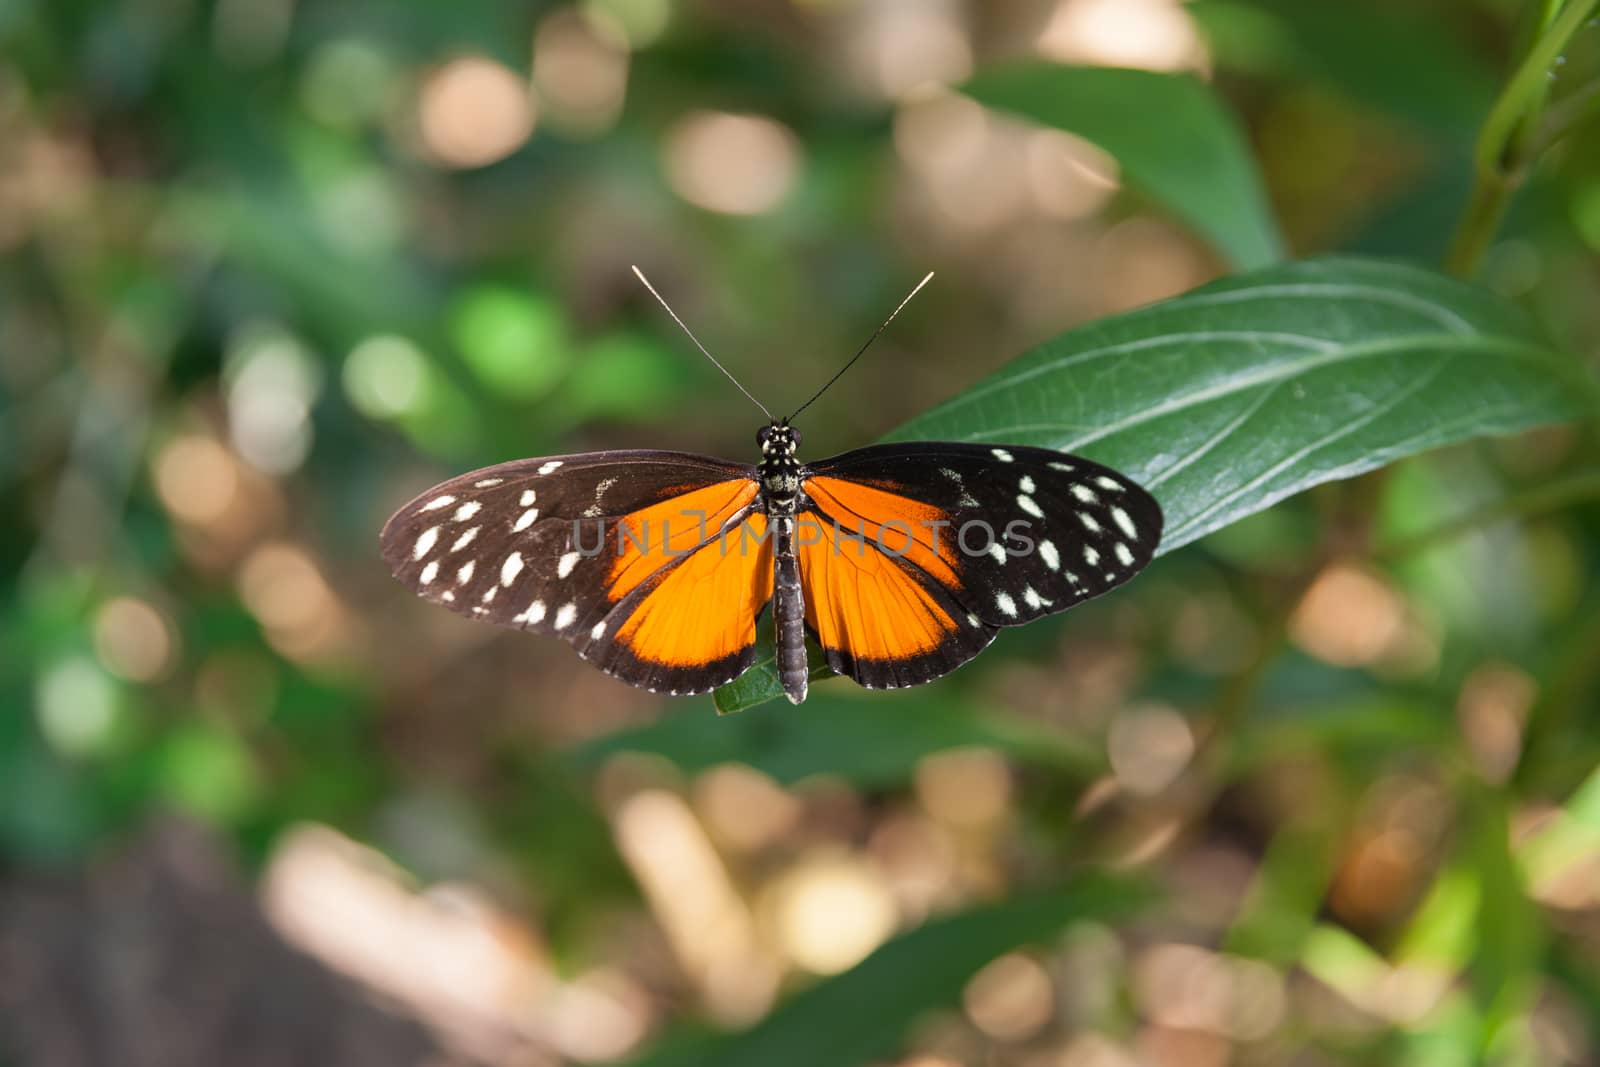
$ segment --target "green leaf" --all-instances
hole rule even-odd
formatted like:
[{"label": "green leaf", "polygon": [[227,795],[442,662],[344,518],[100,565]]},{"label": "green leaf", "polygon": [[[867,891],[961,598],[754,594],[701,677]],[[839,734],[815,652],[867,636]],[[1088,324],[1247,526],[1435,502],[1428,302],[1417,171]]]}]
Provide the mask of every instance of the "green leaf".
[{"label": "green leaf", "polygon": [[[1480,119],[1494,102],[1496,73],[1470,46],[1459,22],[1430,20],[1401,5],[1324,5],[1292,0],[1199,0],[1186,8],[1212,43],[1219,65],[1225,69],[1246,66],[1257,72],[1327,85],[1364,104],[1441,139],[1470,144]],[[1251,39],[1262,42],[1255,55],[1244,54]],[[1233,32],[1248,26],[1247,33]]]},{"label": "green leaf", "polygon": [[1070,734],[999,715],[973,715],[969,705],[929,699],[923,694],[887,694],[871,697],[816,691],[805,704],[803,716],[777,711],[733,716],[669,715],[653,724],[605,736],[570,750],[568,758],[583,769],[621,751],[660,755],[690,774],[733,760],[747,764],[786,784],[820,773],[837,775],[864,787],[896,785],[907,780],[918,761],[931,753],[966,745],[996,748],[1021,762],[1090,774],[1103,769],[1103,758]]},{"label": "green leaf", "polygon": [[[949,402],[900,428],[888,439],[977,441],[1035,445],[1079,453],[1127,473],[1154,492],[1166,515],[1163,554],[1319,483],[1346,478],[1430,449],[1489,435],[1502,435],[1600,413],[1596,384],[1576,359],[1554,350],[1518,309],[1487,290],[1415,267],[1379,261],[1339,258],[1294,263],[1225,279],[1171,300],[1075,329],[1030,351]],[[739,694],[744,707],[761,695],[746,690]]]},{"label": "green leaf", "polygon": [[1267,265],[1283,257],[1283,242],[1268,207],[1256,169],[1237,120],[1208,86],[1188,76],[1124,69],[1033,63],[985,71],[962,88],[982,104],[1076,134],[1115,157],[1126,179],[1208,239],[1234,266],[1247,269]]},{"label": "green leaf", "polygon": [[1081,453],[1129,474],[1157,495],[1167,518],[1161,551],[1165,553],[1316,484],[1350,477],[1422,451],[1482,436],[1507,434],[1600,413],[1596,385],[1575,359],[1555,350],[1517,308],[1486,290],[1415,267],[1377,261],[1327,258],[1228,278],[1171,300],[1080,328],[1031,351],[968,391],[894,432],[892,440],[940,439],[1037,445]]},{"label": "green leaf", "polygon": [[979,908],[928,923],[883,946],[851,970],[796,995],[748,1032],[675,1044],[636,1063],[636,1067],[672,1067],[713,1064],[723,1067],[848,1067],[895,1053],[907,1029],[927,1011],[953,1003],[968,978],[989,961],[1019,946],[1047,938],[1072,921],[1124,913],[1136,906],[1144,895],[1125,883],[1089,877],[1064,890],[1015,898],[1004,904]]}]

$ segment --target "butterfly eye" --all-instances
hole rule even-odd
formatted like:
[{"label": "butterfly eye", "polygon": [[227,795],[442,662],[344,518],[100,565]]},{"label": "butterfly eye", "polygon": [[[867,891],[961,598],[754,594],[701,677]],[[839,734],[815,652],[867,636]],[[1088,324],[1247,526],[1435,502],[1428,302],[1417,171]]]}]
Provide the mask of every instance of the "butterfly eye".
[{"label": "butterfly eye", "polygon": [[770,427],[762,427],[757,431],[756,438],[758,446],[764,448],[770,435]]},{"label": "butterfly eye", "polygon": [[797,447],[802,443],[802,436],[798,428],[790,427],[790,433],[793,444]]}]

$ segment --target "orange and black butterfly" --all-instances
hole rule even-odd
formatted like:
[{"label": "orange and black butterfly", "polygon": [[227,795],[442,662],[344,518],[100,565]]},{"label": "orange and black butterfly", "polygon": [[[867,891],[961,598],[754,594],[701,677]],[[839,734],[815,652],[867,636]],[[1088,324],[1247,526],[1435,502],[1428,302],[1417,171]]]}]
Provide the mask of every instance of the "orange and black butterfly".
[{"label": "orange and black butterfly", "polygon": [[932,681],[968,662],[991,642],[999,629],[1060,612],[1122,584],[1152,560],[1164,522],[1157,501],[1127,477],[1080,457],[1036,447],[931,442],[871,446],[808,465],[797,458],[800,430],[769,414],[757,437],[762,459],[756,466],[666,450],[607,451],[512,461],[465,474],[426,491],[399,510],[382,531],[382,553],[397,578],[419,595],[473,619],[566,639],[586,661],[630,684],[673,695],[705,693],[739,676],[755,661],[757,618],[772,604],[780,681],[791,702],[802,702],[807,692],[807,632],[819,643],[829,668],[869,688],[905,687]]}]

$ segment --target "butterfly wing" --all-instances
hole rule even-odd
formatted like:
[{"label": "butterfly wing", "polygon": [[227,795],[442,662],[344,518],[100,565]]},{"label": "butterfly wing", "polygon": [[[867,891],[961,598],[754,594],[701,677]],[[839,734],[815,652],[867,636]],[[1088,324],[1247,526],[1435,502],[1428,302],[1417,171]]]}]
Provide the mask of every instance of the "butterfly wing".
[{"label": "butterfly wing", "polygon": [[809,621],[833,669],[873,688],[917,684],[956,669],[985,647],[998,627],[1021,624],[1066,609],[1118,586],[1151,561],[1164,523],[1159,506],[1148,493],[1120,473],[1079,457],[1039,448],[948,443],[909,443],[866,447],[811,466],[804,488],[823,532],[800,550]]},{"label": "butterfly wing", "polygon": [[419,595],[470,618],[565,639],[588,661],[631,684],[663,692],[706,692],[742,673],[754,659],[755,620],[772,595],[773,569],[763,515],[754,512],[758,491],[753,468],[689,454],[659,451],[615,451],[513,461],[462,475],[422,493],[394,514],[382,533],[382,552],[396,578]]}]

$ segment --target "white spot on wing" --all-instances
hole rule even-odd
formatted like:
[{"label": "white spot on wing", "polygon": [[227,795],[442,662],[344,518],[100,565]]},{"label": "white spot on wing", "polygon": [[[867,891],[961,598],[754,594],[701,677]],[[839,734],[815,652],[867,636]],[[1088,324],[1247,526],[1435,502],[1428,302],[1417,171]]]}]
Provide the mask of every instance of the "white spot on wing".
[{"label": "white spot on wing", "polygon": [[1093,533],[1098,533],[1102,531],[1102,527],[1099,523],[1092,515],[1087,512],[1078,512],[1077,515],[1085,529]]},{"label": "white spot on wing", "polygon": [[513,532],[520,532],[527,529],[537,518],[539,513],[537,508],[532,508],[527,510],[521,515],[513,526]]},{"label": "white spot on wing", "polygon": [[1137,529],[1128,514],[1122,507],[1112,507],[1111,512],[1113,519],[1126,536],[1132,539],[1138,539]]},{"label": "white spot on wing", "polygon": [[571,624],[575,619],[577,612],[576,604],[570,602],[558,608],[553,624],[555,629],[560,630]]},{"label": "white spot on wing", "polygon": [[1134,556],[1128,546],[1120,542],[1115,545],[1115,553],[1120,562],[1125,566],[1132,566],[1134,562]]},{"label": "white spot on wing", "polygon": [[1013,462],[1014,458],[1011,453],[1003,449],[995,448],[991,450],[993,456],[999,461],[1008,463]]},{"label": "white spot on wing", "polygon": [[993,542],[989,547],[987,552],[997,563],[1002,564],[1006,563],[1007,559],[1007,550],[998,542]]},{"label": "white spot on wing", "polygon": [[502,483],[505,479],[497,477],[493,477],[479,480],[474,483],[474,488],[488,488],[496,486]]},{"label": "white spot on wing", "polygon": [[419,577],[419,583],[425,585],[431,583],[437,576],[439,569],[439,563],[436,561],[430,561],[423,569]]},{"label": "white spot on wing", "polygon": [[419,510],[424,511],[433,511],[446,507],[455,502],[457,498],[452,495],[443,495],[432,500],[422,506]]},{"label": "white spot on wing", "polygon": [[481,599],[484,604],[491,603],[495,598],[499,590],[499,586],[494,585],[490,585]]},{"label": "white spot on wing", "polygon": [[1020,480],[1019,487],[1022,493],[1027,494],[1032,494],[1035,490],[1035,484],[1030,476],[1023,476]]},{"label": "white spot on wing", "polygon": [[974,614],[968,613],[967,618],[970,625],[974,627],[981,627],[981,620]]},{"label": "white spot on wing", "polygon": [[1042,540],[1038,546],[1038,550],[1047,567],[1052,571],[1059,571],[1060,563],[1058,551],[1052,542],[1048,540]]},{"label": "white spot on wing", "polygon": [[1081,584],[1079,577],[1074,573],[1070,571],[1063,572],[1065,576],[1072,585],[1077,585]]},{"label": "white spot on wing", "polygon": [[456,598],[453,592],[447,590],[441,594],[441,600],[445,602],[454,602]]},{"label": "white spot on wing", "polygon": [[460,535],[451,547],[450,552],[453,553],[461,550],[474,540],[481,528],[480,526],[475,526],[470,528]]},{"label": "white spot on wing", "polygon": [[1098,565],[1100,558],[1100,554],[1093,546],[1085,545],[1083,552],[1084,558],[1088,565],[1092,567]]},{"label": "white spot on wing", "polygon": [[580,552],[572,551],[561,556],[558,562],[557,572],[559,577],[564,579],[568,577],[575,568],[580,558]]},{"label": "white spot on wing", "polygon": [[1107,490],[1117,492],[1124,491],[1124,486],[1108,476],[1101,475],[1095,478],[1096,484]]},{"label": "white spot on wing", "polygon": [[601,504],[596,503],[589,506],[583,511],[582,516],[591,518],[598,517],[604,512]]},{"label": "white spot on wing", "polygon": [[563,465],[563,461],[555,460],[551,460],[541,465],[537,470],[537,474],[541,475],[545,475],[550,473]]},{"label": "white spot on wing", "polygon": [[999,610],[1007,616],[1015,618],[1018,614],[1015,602],[1009,594],[1003,592],[996,594],[996,604]]},{"label": "white spot on wing", "polygon": [[470,581],[475,569],[475,560],[469,560],[458,569],[456,581],[459,586]]},{"label": "white spot on wing", "polygon": [[500,580],[502,584],[509,587],[523,568],[524,564],[520,552],[512,552],[504,561],[501,568]]},{"label": "white spot on wing", "polygon": [[1069,473],[1073,472],[1076,468],[1072,465],[1067,463],[1053,461],[1047,464],[1051,469],[1062,472]]},{"label": "white spot on wing", "polygon": [[603,620],[593,627],[590,632],[590,638],[597,641],[601,639],[604,635],[607,623]]},{"label": "white spot on wing", "polygon": [[460,506],[453,515],[453,521],[464,522],[472,518],[482,507],[481,503],[474,501],[468,501]]},{"label": "white spot on wing", "polygon": [[536,492],[532,489],[526,489],[521,494],[519,501],[520,506],[524,508],[530,507],[536,501]]},{"label": "white spot on wing", "polygon": [[1017,504],[1022,510],[1036,518],[1043,518],[1044,514],[1036,502],[1029,496],[1020,494],[1017,498]]},{"label": "white spot on wing", "polygon": [[1081,502],[1089,504],[1093,504],[1098,502],[1098,496],[1088,486],[1081,483],[1074,483],[1071,487],[1072,494]]},{"label": "white spot on wing", "polygon": [[427,529],[419,536],[414,546],[413,556],[414,560],[421,560],[433,547],[438,539],[439,527],[435,526]]},{"label": "white spot on wing", "polygon": [[542,621],[546,614],[546,608],[542,600],[534,600],[522,614],[515,617],[512,621],[520,623],[536,624]]},{"label": "white spot on wing", "polygon": [[1031,587],[1026,587],[1023,596],[1025,602],[1031,609],[1036,610],[1046,606],[1052,606],[1053,602],[1043,597]]}]

